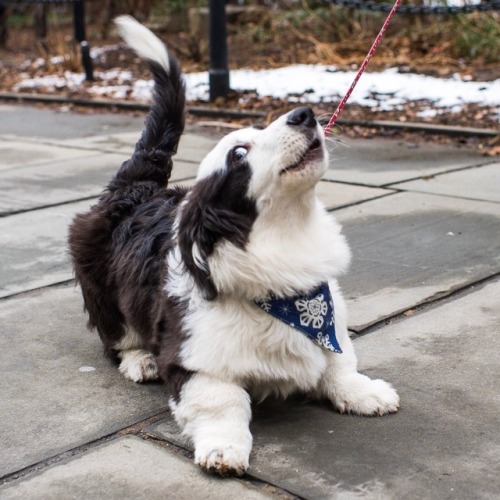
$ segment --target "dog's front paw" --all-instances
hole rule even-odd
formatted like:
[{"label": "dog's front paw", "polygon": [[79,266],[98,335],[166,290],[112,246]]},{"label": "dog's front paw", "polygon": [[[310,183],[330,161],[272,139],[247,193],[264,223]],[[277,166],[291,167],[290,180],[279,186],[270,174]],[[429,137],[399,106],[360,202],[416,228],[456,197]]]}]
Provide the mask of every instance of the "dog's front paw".
[{"label": "dog's front paw", "polygon": [[120,352],[121,362],[119,368],[119,370],[126,378],[135,382],[142,382],[156,380],[159,378],[157,364],[153,354],[144,350],[139,349],[135,350],[129,350]]},{"label": "dog's front paw", "polygon": [[210,473],[215,473],[221,476],[240,476],[244,475],[249,465],[249,451],[237,445],[211,446],[208,443],[195,450],[195,463]]},{"label": "dog's front paw", "polygon": [[343,380],[340,388],[332,399],[333,404],[341,413],[345,412],[368,416],[377,415],[382,415],[397,412],[400,404],[400,399],[394,388],[388,383],[380,379],[373,380],[361,374],[357,373]]}]

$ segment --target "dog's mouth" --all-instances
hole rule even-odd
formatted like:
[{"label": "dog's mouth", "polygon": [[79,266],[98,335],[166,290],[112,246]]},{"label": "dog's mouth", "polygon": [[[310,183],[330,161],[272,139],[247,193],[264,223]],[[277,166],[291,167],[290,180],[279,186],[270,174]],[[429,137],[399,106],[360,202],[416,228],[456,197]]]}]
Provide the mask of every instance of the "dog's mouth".
[{"label": "dog's mouth", "polygon": [[307,165],[310,161],[315,160],[323,155],[321,141],[316,136],[311,142],[305,152],[301,156],[298,161],[286,167],[280,171],[280,175],[291,172],[295,172],[300,171],[305,169]]}]

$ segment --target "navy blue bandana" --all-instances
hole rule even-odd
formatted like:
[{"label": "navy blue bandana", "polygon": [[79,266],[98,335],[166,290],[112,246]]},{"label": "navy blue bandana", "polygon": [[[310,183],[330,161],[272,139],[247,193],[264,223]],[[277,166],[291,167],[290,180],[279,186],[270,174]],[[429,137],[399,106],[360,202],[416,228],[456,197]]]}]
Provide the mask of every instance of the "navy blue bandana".
[{"label": "navy blue bandana", "polygon": [[332,296],[327,282],[326,281],[306,295],[302,294],[281,299],[271,294],[267,297],[255,301],[260,308],[269,314],[297,330],[319,345],[333,352],[343,353],[335,336],[334,308]]}]

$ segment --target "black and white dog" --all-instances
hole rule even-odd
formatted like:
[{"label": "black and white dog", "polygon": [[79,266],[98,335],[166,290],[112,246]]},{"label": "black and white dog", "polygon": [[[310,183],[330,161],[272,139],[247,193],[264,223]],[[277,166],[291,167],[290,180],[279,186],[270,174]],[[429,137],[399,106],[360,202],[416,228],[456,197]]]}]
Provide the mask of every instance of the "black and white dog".
[{"label": "black and white dog", "polygon": [[77,215],[70,229],[69,243],[77,279],[82,289],[90,327],[97,329],[107,354],[119,362],[119,370],[126,378],[138,382],[160,378],[170,386],[172,414],[195,447],[195,462],[205,469],[222,474],[243,474],[249,465],[252,437],[249,431],[251,397],[262,398],[274,393],[284,397],[298,390],[329,400],[338,411],[366,415],[380,415],[397,411],[400,400],[395,390],[383,380],[373,380],[357,372],[357,361],[347,329],[345,305],[335,277],[346,270],[351,255],[340,227],[315,196],[315,187],[328,166],[328,156],[322,131],[310,109],[302,106],[281,117],[265,129],[249,128],[238,130],[224,137],[201,163],[195,185],[191,189],[167,188],[172,162],[184,125],[185,90],[179,64],[156,36],[129,16],[116,19],[125,41],[150,63],[155,83],[154,103],[132,157],[122,165],[95,206],[88,213]]}]

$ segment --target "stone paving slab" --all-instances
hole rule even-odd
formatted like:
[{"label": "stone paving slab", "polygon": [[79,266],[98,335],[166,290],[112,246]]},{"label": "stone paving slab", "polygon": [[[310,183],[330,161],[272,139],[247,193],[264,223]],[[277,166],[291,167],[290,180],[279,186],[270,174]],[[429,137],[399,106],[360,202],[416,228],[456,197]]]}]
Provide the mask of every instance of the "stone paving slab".
[{"label": "stone paving slab", "polygon": [[198,163],[193,163],[180,160],[176,157],[174,160],[174,166],[170,180],[169,179],[170,184],[174,184],[182,181],[196,177],[198,170]]},{"label": "stone paving slab", "polygon": [[62,143],[68,146],[125,154],[125,155],[130,156],[134,150],[135,145],[141,136],[143,125],[141,124],[136,130],[128,132],[109,134],[104,134],[97,136],[82,138],[73,138],[67,139]]},{"label": "stone paving slab", "polygon": [[437,176],[404,183],[396,184],[393,187],[404,190],[460,197],[460,198],[486,200],[496,202],[500,202],[500,163],[493,163],[482,167],[444,174]]},{"label": "stone paving slab", "polygon": [[67,237],[67,229],[75,214],[85,210],[91,205],[90,201],[49,208],[0,218],[0,245],[2,258],[0,278],[0,297],[6,296],[74,278],[69,260],[66,241]]},{"label": "stone paving slab", "polygon": [[339,183],[327,181],[320,181],[316,187],[316,193],[318,197],[324,204],[327,209],[330,210],[346,206],[390,194],[396,192],[388,189],[372,188],[361,186],[355,186]]},{"label": "stone paving slab", "polygon": [[[142,126],[131,132],[107,134],[84,137],[79,137],[77,123],[74,137],[63,139],[31,136],[26,135],[20,138],[31,148],[40,147],[67,149],[71,151],[80,151],[83,155],[87,151],[123,154],[128,158],[133,153],[136,143],[142,134]],[[174,160],[195,163],[199,163],[211,149],[215,146],[222,135],[218,134],[200,134],[193,131],[189,126],[181,138]],[[0,135],[0,141],[7,143],[19,140],[19,135],[5,133]]]},{"label": "stone paving slab", "polygon": [[[400,393],[403,408],[396,414],[383,417],[366,418],[339,414],[325,406],[297,401],[280,402],[269,401],[255,407],[252,429],[254,437],[250,474],[306,498],[324,499],[342,498],[396,499],[400,498],[461,499],[497,498],[500,488],[498,416],[500,409],[495,382],[500,374],[497,355],[500,344],[500,282],[496,281],[463,297],[382,329],[355,341],[361,371],[373,377],[381,377],[393,383]],[[172,419],[153,425],[150,432],[186,447]]]},{"label": "stone paving slab", "polygon": [[[73,159],[41,165],[0,171],[0,214],[5,214],[38,208],[53,204],[64,203],[79,199],[99,196],[103,189],[127,158],[116,154],[102,153],[97,156]],[[171,184],[195,177],[198,168],[195,164],[187,162],[176,162],[170,180]]]},{"label": "stone paving slab", "polygon": [[0,495],[2,499],[34,498],[48,500],[68,498],[77,499],[112,499],[121,500],[125,498],[142,499],[173,499],[180,500],[205,499],[217,500],[226,499],[259,500],[274,498],[285,499],[286,495],[273,495],[270,488],[260,488],[236,479],[218,479],[205,474],[184,457],[133,436],[127,436],[94,449],[69,461],[55,465],[39,474],[0,487]]},{"label": "stone paving slab", "polygon": [[213,148],[225,134],[220,132],[214,133],[209,133],[207,132],[201,133],[196,129],[192,132],[188,128],[181,138],[176,158],[186,161],[189,161],[199,163]]},{"label": "stone paving slab", "polygon": [[114,173],[125,159],[121,155],[101,153],[92,157],[69,159],[47,163],[43,165],[20,167],[6,171],[0,171],[0,214],[33,209],[52,204],[57,204],[99,195]]},{"label": "stone paving slab", "polygon": [[0,477],[114,432],[167,409],[168,398],[164,387],[158,384],[138,385],[126,380],[103,354],[98,334],[87,331],[80,290],[70,285],[47,289],[0,301],[0,395],[0,412],[2,419],[0,430]]},{"label": "stone paving slab", "polygon": [[335,212],[336,217],[342,224],[353,254],[350,272],[340,280],[345,296],[348,300],[350,327],[358,331],[391,315],[438,296],[500,272],[500,204],[415,193],[400,193]]},{"label": "stone paving slab", "polygon": [[[128,158],[124,155],[101,153],[98,155],[85,158],[70,159],[29,167],[20,167],[6,171],[0,171],[0,214],[43,207],[52,204],[63,203],[90,197],[96,197],[100,195],[107,184],[118,170],[123,161]],[[176,162],[169,182],[176,183],[195,176],[197,171],[197,165],[187,162]]]},{"label": "stone paving slab", "polygon": [[[42,149],[42,143],[49,147],[55,147],[78,151],[94,150],[130,155],[142,133],[147,112],[135,113],[72,113],[65,111],[63,106],[57,110],[45,108],[39,109],[31,106],[9,105],[0,104],[0,141],[10,142],[20,139],[32,144],[36,143]],[[176,159],[180,161],[198,162],[211,150],[223,133],[211,133],[197,127],[187,126],[184,134],[181,139]]]},{"label": "stone paving slab", "polygon": [[126,113],[115,113],[87,112],[77,113],[69,112],[68,106],[61,106],[57,109],[45,107],[39,108],[32,105],[24,105],[18,104],[12,105],[0,103],[0,135],[8,135],[20,137],[43,138],[51,140],[56,139],[61,140],[79,137],[93,137],[97,135],[120,133],[130,131],[142,130],[144,119],[144,114]]},{"label": "stone paving slab", "polygon": [[[87,138],[82,138],[68,139],[64,141],[59,141],[58,144],[62,144],[68,147],[88,149],[119,153],[123,153],[129,156],[132,154],[136,143],[140,138],[142,131],[142,124],[136,131],[132,132],[120,133],[103,135]],[[222,135],[216,134],[206,134],[194,133],[189,126],[181,138],[175,160],[187,162],[199,163],[205,156],[216,144]]]},{"label": "stone paving slab", "polygon": [[[67,139],[63,141],[56,142],[67,147],[96,150],[129,155],[133,152],[135,145],[140,138],[142,133],[142,125],[136,131],[101,135],[93,137]],[[217,143],[221,135],[208,133],[202,134],[193,132],[191,127],[187,127],[186,132],[182,135],[175,159],[195,163],[199,163],[205,156]]]},{"label": "stone paving slab", "polygon": [[59,147],[58,146],[13,139],[0,138],[0,172],[17,170],[18,167],[23,167],[29,165],[37,165],[50,164],[62,160],[69,162],[75,161],[76,159],[94,156],[95,152],[78,149]]},{"label": "stone paving slab", "polygon": [[417,144],[408,142],[379,139],[375,140],[365,139],[352,139],[342,138],[340,143],[335,144],[334,149],[330,155],[330,167],[325,176],[326,179],[367,185],[382,186],[411,179],[428,176],[438,173],[462,167],[483,164],[489,162],[476,151],[429,143]]}]

